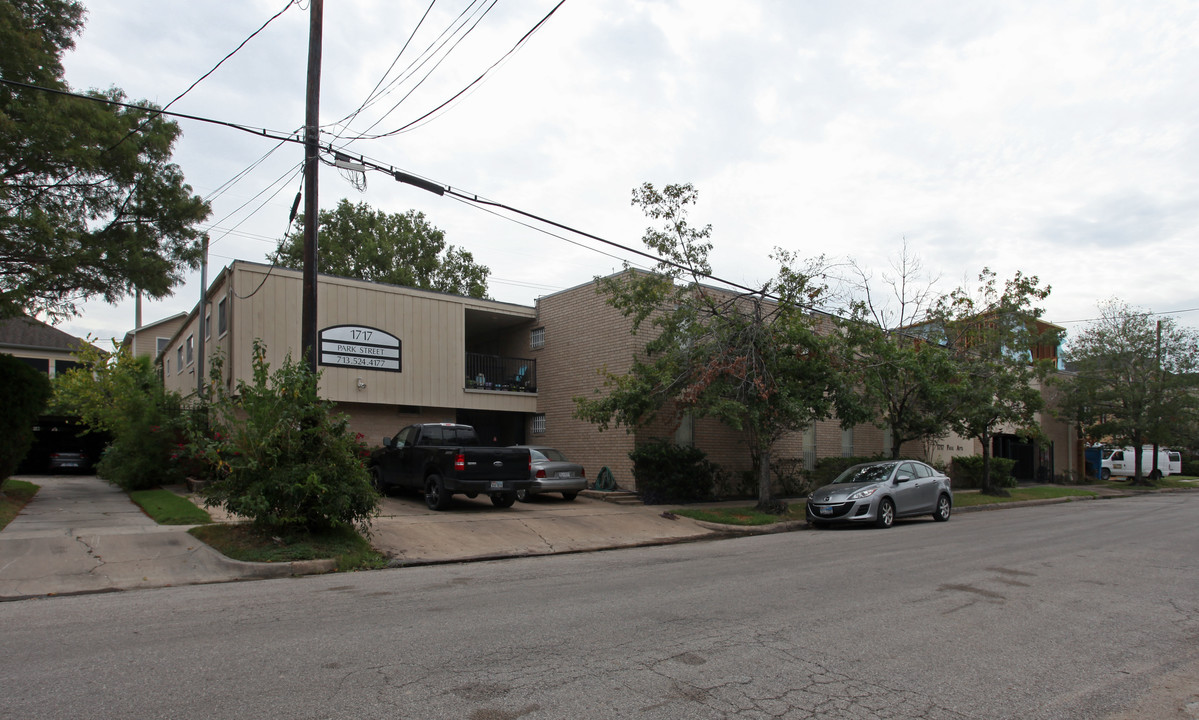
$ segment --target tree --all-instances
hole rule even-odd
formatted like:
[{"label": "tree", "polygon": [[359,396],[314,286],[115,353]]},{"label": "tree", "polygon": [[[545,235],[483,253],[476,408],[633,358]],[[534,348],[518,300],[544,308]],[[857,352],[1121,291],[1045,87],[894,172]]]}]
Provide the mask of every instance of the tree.
[{"label": "tree", "polygon": [[44,371],[40,372],[24,362],[8,354],[0,354],[0,406],[5,410],[0,416],[0,484],[15,471],[29,450],[34,436],[33,428],[51,393],[50,381]]},{"label": "tree", "polygon": [[1037,385],[1050,369],[1045,362],[1036,360],[1036,345],[1047,340],[1038,320],[1044,311],[1036,304],[1048,297],[1050,289],[1040,287],[1038,278],[1018,272],[1000,288],[996,274],[987,267],[980,273],[977,292],[960,287],[938,302],[932,314],[931,332],[949,351],[956,368],[957,380],[951,391],[956,409],[951,425],[960,435],[981,441],[983,456],[982,494],[1007,495],[1007,491],[995,485],[990,474],[991,440],[1003,428],[1013,428],[1020,434],[1037,434],[1036,414],[1044,405]]},{"label": "tree", "polygon": [[105,432],[112,438],[97,468],[98,473],[126,490],[140,490],[182,480],[176,463],[171,462],[184,435],[186,420],[181,396],[164,388],[150,358],[134,356],[128,347],[120,347],[114,340],[112,353],[99,351],[90,338],[74,353],[80,365],[55,378],[52,406],[59,414],[78,415],[91,432]]},{"label": "tree", "polygon": [[1072,372],[1062,383],[1066,390],[1062,412],[1079,421],[1084,435],[1094,440],[1105,439],[1134,448],[1135,484],[1145,484],[1142,471],[1142,449],[1144,445],[1183,441],[1185,429],[1193,429],[1199,410],[1199,336],[1192,330],[1180,327],[1172,318],[1164,317],[1155,321],[1150,313],[1136,310],[1114,299],[1099,305],[1100,318],[1088,325],[1071,340],[1066,356]]},{"label": "tree", "polygon": [[[183,269],[198,266],[201,232],[195,226],[207,218],[211,209],[184,182],[180,169],[169,161],[180,128],[155,112],[153,106],[119,107],[99,100],[124,101],[125,95],[118,89],[89,93],[94,100],[0,83],[0,317],[40,314],[61,318],[77,314],[79,302],[98,295],[111,303],[138,290],[153,298],[166,297],[183,278]],[[84,6],[75,0],[0,0],[0,79],[67,91],[61,59],[83,27]]]},{"label": "tree", "polygon": [[903,444],[909,441],[940,437],[948,431],[956,409],[954,387],[957,375],[951,355],[938,345],[927,341],[917,330],[939,298],[933,289],[935,279],[924,281],[919,260],[909,253],[905,242],[902,251],[892,266],[893,275],[882,275],[883,285],[890,291],[880,296],[870,274],[855,264],[850,265],[857,278],[858,298],[850,304],[849,317],[838,322],[848,352],[847,365],[854,368],[864,412],[878,427],[890,429],[891,447],[886,449],[893,458],[898,458]]},{"label": "tree", "polygon": [[819,282],[818,261],[801,270],[794,267],[795,256],[780,250],[774,255],[780,263],[779,274],[757,293],[740,294],[707,286],[711,227],[695,228],[688,223],[687,212],[698,196],[692,185],[667,185],[660,191],[648,182],[633,192],[633,201],[649,218],[662,221],[662,229],[648,229],[642,241],[663,259],[652,273],[628,271],[597,282],[608,303],[632,320],[634,334],[648,323],[653,332],[626,375],[606,374],[607,393],[598,398],[576,397],[576,416],[606,428],[611,424],[631,430],[649,422],[662,410],[712,417],[743,433],[758,473],[759,508],[769,511],[780,509],[771,499],[770,450],[783,435],[830,416],[847,399],[831,338],[820,332],[820,317],[807,309],[821,298],[826,289]]},{"label": "tree", "polygon": [[[479,298],[486,298],[489,269],[476,263],[471,253],[451,245],[447,247],[443,232],[427,222],[423,213],[413,211],[390,214],[372,209],[363,202],[355,206],[343,198],[333,211],[322,210],[319,214],[319,244],[320,272]],[[303,259],[303,227],[305,220],[301,215],[298,229],[281,241],[270,261],[292,267],[300,267]]]}]

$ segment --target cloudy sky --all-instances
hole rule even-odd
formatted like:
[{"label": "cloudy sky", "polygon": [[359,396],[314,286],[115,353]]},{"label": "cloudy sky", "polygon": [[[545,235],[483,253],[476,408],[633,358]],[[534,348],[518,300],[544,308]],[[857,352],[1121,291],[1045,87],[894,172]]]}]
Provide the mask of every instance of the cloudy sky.
[{"label": "cloudy sky", "polygon": [[[1020,270],[1052,286],[1046,317],[1075,331],[1109,297],[1156,312],[1193,310],[1173,315],[1187,326],[1199,321],[1199,107],[1194,88],[1199,62],[1199,4],[1190,1],[910,2],[567,0],[525,44],[443,112],[389,138],[347,140],[402,129],[458,93],[498,61],[557,4],[557,0],[438,0],[336,0],[325,7],[321,113],[327,140],[355,154],[638,248],[648,221],[629,201],[639,183],[693,183],[701,194],[691,221],[713,226],[712,268],[721,277],[754,286],[774,275],[774,247],[868,268],[880,283],[905,243],[946,291],[990,267],[1006,277]],[[203,3],[174,0],[126,0],[89,4],[86,30],[66,59],[67,79],[75,89],[118,86],[134,98],[168,103],[284,6],[285,0]],[[492,297],[521,304],[620,268],[623,254],[571,235],[596,252],[372,172],[363,191],[326,166],[319,181],[323,209],[345,198],[394,213],[416,208],[491,271]],[[196,193],[212,198],[210,276],[234,259],[262,261],[286,228],[303,151],[241,132],[181,119],[183,135],[174,155]],[[303,124],[308,30],[308,3],[291,7],[171,109],[284,133]],[[121,336],[134,325],[133,302],[117,306],[95,303],[63,329],[78,335]],[[172,298],[143,307],[147,322],[193,308],[199,293],[198,272]],[[359,108],[379,82],[389,91],[346,126],[335,124]]]}]

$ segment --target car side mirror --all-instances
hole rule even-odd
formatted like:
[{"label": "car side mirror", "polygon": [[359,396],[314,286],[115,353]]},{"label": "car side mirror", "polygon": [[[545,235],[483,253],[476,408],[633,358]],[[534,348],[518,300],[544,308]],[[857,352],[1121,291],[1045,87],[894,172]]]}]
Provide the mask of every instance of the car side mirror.
[{"label": "car side mirror", "polygon": [[905,475],[900,475],[895,478],[895,484],[898,484],[912,480],[912,476],[904,474]]},{"label": "car side mirror", "polygon": [[392,448],[394,444],[394,439],[391,437],[384,437],[382,441],[382,445],[386,448]]}]

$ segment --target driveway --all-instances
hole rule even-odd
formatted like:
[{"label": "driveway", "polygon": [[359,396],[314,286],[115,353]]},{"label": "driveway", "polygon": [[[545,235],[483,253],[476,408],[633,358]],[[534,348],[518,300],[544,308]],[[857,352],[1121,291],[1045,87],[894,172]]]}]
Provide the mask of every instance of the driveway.
[{"label": "driveway", "polygon": [[714,531],[686,518],[664,518],[661,513],[665,508],[640,505],[621,505],[584,497],[566,502],[556,495],[537,496],[529,503],[519,502],[507,509],[495,508],[486,497],[471,499],[454,495],[452,507],[444,511],[430,511],[417,494],[398,494],[383,499],[380,516],[372,524],[370,540],[374,547],[391,558],[393,566],[586,551],[683,541],[712,536]]}]

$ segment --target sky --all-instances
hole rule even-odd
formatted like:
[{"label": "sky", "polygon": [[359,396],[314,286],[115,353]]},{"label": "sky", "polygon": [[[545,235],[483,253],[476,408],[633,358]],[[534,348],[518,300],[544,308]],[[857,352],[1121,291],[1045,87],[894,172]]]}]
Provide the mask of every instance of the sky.
[{"label": "sky", "polygon": [[[1199,61],[1199,4],[1188,1],[891,2],[566,0],[516,52],[506,55],[558,0],[338,0],[324,4],[320,114],[325,140],[354,154],[639,249],[649,221],[630,200],[640,184],[692,183],[700,195],[689,221],[712,227],[714,275],[755,287],[776,275],[775,248],[826,262],[831,280],[864,270],[879,298],[905,246],[940,292],[971,283],[986,266],[1005,279],[1020,271],[1052,287],[1044,317],[1078,333],[1109,299],[1171,316],[1184,326],[1199,327],[1199,117],[1194,87]],[[179,0],[87,1],[86,28],[65,58],[66,80],[76,90],[117,86],[132,98],[167,104],[285,6],[285,0],[198,3]],[[372,171],[362,184],[324,166],[319,182],[322,209],[344,198],[388,212],[418,211],[490,271],[490,297],[523,305],[643,259],[559,230],[568,241]],[[251,134],[181,119],[174,158],[196,193],[211,200],[209,278],[235,259],[263,262],[286,230],[304,150]],[[170,109],[286,134],[303,126],[309,19],[307,2],[293,5]],[[93,303],[61,328],[77,336],[120,337],[135,325],[134,302]],[[170,299],[142,303],[145,323],[193,309],[200,294],[198,271]],[[389,91],[345,124],[380,82]],[[469,86],[443,110],[407,127]],[[384,139],[352,139],[407,128]]]}]

